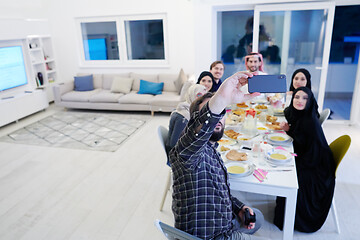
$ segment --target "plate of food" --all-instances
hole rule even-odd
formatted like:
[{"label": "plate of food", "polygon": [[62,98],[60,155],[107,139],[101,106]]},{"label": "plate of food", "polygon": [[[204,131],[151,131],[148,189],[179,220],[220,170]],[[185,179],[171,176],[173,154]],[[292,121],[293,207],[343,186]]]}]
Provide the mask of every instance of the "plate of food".
[{"label": "plate of food", "polygon": [[245,118],[245,114],[241,115],[234,114],[233,112],[229,112],[227,116],[225,122],[226,125],[236,125],[242,122],[243,122],[244,118]]},{"label": "plate of food", "polygon": [[254,165],[249,164],[241,162],[228,162],[230,163],[226,163],[225,165],[230,176],[239,177],[244,177],[248,176],[252,174],[254,170]]},{"label": "plate of food", "polygon": [[255,104],[267,104],[268,103],[267,99],[263,98],[256,98],[251,101],[251,102]]},{"label": "plate of food", "polygon": [[267,111],[268,109],[269,108],[265,105],[263,104],[259,104],[255,106],[255,109],[261,111]]},{"label": "plate of food", "polygon": [[248,108],[249,107],[246,103],[242,102],[243,103],[238,103],[235,105],[239,108]]},{"label": "plate of food", "polygon": [[269,123],[265,124],[266,127],[271,130],[281,130],[280,123],[281,122],[272,122],[274,123]]},{"label": "plate of food", "polygon": [[268,159],[274,162],[284,163],[290,161],[292,159],[292,155],[287,151],[286,150],[278,149],[273,148],[267,152],[267,155]]},{"label": "plate of food", "polygon": [[291,138],[287,135],[282,133],[271,133],[273,134],[269,134],[267,137],[269,141],[270,140],[274,142],[285,142],[289,140]]},{"label": "plate of food", "polygon": [[293,139],[289,136],[284,133],[280,132],[276,132],[274,133],[273,133],[266,135],[266,138],[270,144],[277,145],[286,145],[290,143],[292,143]]},{"label": "plate of food", "polygon": [[228,146],[235,145],[237,143],[236,140],[232,139],[227,139],[223,138],[219,140],[218,143],[220,146]]},{"label": "plate of food", "polygon": [[274,115],[280,116],[283,116],[284,114],[284,109],[282,108],[275,108],[273,109]]},{"label": "plate of food", "polygon": [[264,133],[268,131],[268,128],[264,126],[258,126],[257,129],[259,132],[260,133]]},{"label": "plate of food", "polygon": [[225,137],[226,135],[228,138],[236,140],[241,133],[240,133],[237,131],[233,129],[228,129],[224,130]]},{"label": "plate of food", "polygon": [[226,160],[233,161],[246,161],[248,160],[248,156],[247,153],[233,149],[232,149],[228,151],[225,155]]},{"label": "plate of food", "polygon": [[219,145],[217,149],[217,151],[223,154],[228,152],[230,150],[235,148],[233,144],[233,146],[226,145],[228,146],[220,145]]}]

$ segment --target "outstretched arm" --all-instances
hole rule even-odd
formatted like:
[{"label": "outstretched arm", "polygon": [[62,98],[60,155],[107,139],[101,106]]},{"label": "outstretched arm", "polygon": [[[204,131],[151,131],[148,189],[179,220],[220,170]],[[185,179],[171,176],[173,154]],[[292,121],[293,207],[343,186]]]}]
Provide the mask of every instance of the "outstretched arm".
[{"label": "outstretched arm", "polygon": [[238,72],[233,75],[225,80],[215,94],[209,101],[209,108],[212,113],[216,114],[220,114],[225,108],[227,106],[234,103],[244,102],[252,98],[260,95],[260,93],[245,94],[239,89],[248,82],[248,77],[252,77],[253,74],[246,72]]}]

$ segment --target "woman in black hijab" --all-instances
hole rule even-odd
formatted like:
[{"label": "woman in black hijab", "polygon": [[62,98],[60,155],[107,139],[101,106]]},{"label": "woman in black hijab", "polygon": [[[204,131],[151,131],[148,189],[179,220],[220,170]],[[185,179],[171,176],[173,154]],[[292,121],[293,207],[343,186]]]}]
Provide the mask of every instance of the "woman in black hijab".
[{"label": "woman in black hijab", "polygon": [[301,86],[304,86],[310,89],[311,91],[311,75],[307,69],[301,68],[302,69],[298,69],[293,73],[289,91],[293,91],[292,92],[297,88]]},{"label": "woman in black hijab", "polygon": [[[294,90],[298,88],[299,87],[306,87],[310,89],[311,91],[311,75],[309,71],[303,68],[301,68],[296,70],[295,70],[292,76],[289,90],[286,95],[285,107],[289,106],[293,95]],[[318,108],[318,106],[316,101],[315,99],[316,107],[316,111]],[[317,113],[318,117],[320,116],[317,110]]]},{"label": "woman in black hijab", "polygon": [[[315,99],[311,90],[305,87],[300,87],[294,90],[290,106],[284,110],[287,123],[281,123],[281,127],[295,140],[293,142],[294,150],[297,154],[295,158],[299,186],[297,198],[297,202],[295,220],[295,229],[302,232],[315,232],[321,228],[327,217],[332,202],[335,183],[335,164],[332,153],[327,142],[317,116],[317,105]],[[276,201],[274,224],[281,229],[283,228],[285,199],[279,196]]]},{"label": "woman in black hijab", "polygon": [[207,71],[203,71],[199,76],[197,83],[205,86],[208,92],[214,92],[213,86],[215,85],[215,81],[213,76],[211,72]]}]

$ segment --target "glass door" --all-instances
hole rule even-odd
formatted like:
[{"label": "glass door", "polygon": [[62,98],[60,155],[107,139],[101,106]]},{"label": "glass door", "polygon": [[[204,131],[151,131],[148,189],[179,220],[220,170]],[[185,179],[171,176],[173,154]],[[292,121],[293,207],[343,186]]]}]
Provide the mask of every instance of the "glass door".
[{"label": "glass door", "polygon": [[270,74],[286,74],[288,87],[290,86],[291,78],[293,73],[296,69],[303,68],[307,69],[311,74],[312,91],[317,99],[320,112],[323,107],[329,57],[332,30],[335,6],[333,2],[327,2],[325,3],[320,3],[264,5],[259,5],[255,6],[254,16],[253,43],[253,51],[262,53],[264,57],[264,70]]}]

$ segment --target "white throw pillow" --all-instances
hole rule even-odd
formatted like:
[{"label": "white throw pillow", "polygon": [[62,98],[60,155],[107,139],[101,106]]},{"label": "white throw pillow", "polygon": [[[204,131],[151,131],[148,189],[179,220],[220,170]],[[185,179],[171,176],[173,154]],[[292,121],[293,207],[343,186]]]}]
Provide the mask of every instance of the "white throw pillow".
[{"label": "white throw pillow", "polygon": [[114,78],[111,87],[111,92],[116,93],[130,93],[132,86],[133,82],[133,78],[115,77]]},{"label": "white throw pillow", "polygon": [[183,86],[187,81],[188,80],[186,74],[185,74],[183,69],[181,69],[177,80],[174,82],[175,86],[180,94],[181,94],[182,88]]}]

